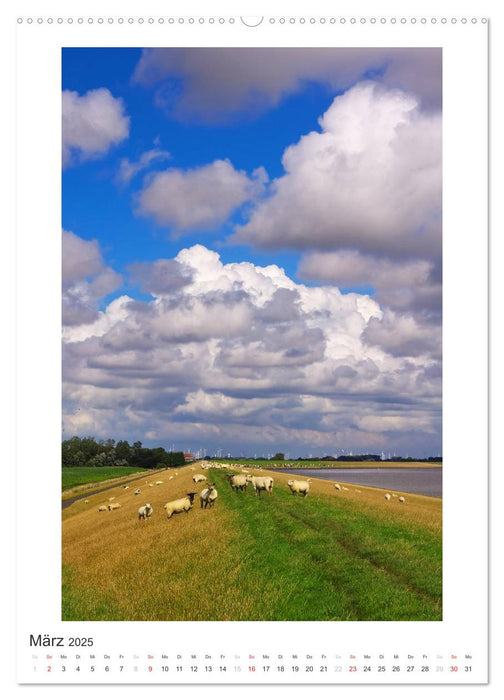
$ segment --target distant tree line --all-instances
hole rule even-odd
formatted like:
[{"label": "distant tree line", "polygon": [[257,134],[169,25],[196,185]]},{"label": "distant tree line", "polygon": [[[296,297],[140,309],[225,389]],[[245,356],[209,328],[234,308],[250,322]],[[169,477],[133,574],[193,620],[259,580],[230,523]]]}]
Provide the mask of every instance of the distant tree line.
[{"label": "distant tree line", "polygon": [[185,463],[184,452],[167,452],[163,447],[149,448],[143,447],[139,440],[130,445],[127,440],[121,440],[116,443],[114,439],[97,440],[93,437],[86,437],[82,438],[75,436],[62,442],[62,467],[79,466],[129,466],[147,469],[181,466]]}]

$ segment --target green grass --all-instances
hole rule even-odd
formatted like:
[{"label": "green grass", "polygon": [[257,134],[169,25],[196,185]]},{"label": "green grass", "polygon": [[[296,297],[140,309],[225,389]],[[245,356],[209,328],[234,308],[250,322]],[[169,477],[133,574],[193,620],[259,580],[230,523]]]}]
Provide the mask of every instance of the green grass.
[{"label": "green grass", "polygon": [[261,616],[248,619],[285,620],[441,620],[441,539],[438,534],[427,532],[421,527],[392,523],[355,508],[355,503],[322,496],[304,498],[294,497],[285,490],[276,489],[273,497],[256,497],[250,492],[231,494],[224,487],[222,475],[214,472],[212,476],[221,487],[222,495],[236,517],[236,536],[229,542],[238,550],[237,555],[244,563],[240,570],[240,580],[234,583],[255,596],[260,590]]},{"label": "green grass", "polygon": [[145,472],[137,467],[64,467],[62,470],[62,491],[81,485],[91,483],[97,483],[114,478]]},{"label": "green grass", "polygon": [[161,504],[193,489],[191,472],[184,468],[178,478],[148,491],[155,513],[147,523],[136,519],[137,499],[129,492],[117,494],[123,506],[115,513],[98,514],[97,507],[109,494],[94,495],[88,506],[80,502],[63,511],[63,577],[62,620],[442,620],[442,544],[439,500],[410,495],[404,505],[385,501],[381,490],[373,489],[338,494],[327,482],[314,480],[308,499],[292,495],[286,487],[287,475],[276,475],[273,496],[255,496],[249,484],[247,492],[232,492],[224,472],[211,468],[209,478],[215,482],[219,495],[214,509],[201,510],[198,503],[190,513],[177,515],[167,521]]}]

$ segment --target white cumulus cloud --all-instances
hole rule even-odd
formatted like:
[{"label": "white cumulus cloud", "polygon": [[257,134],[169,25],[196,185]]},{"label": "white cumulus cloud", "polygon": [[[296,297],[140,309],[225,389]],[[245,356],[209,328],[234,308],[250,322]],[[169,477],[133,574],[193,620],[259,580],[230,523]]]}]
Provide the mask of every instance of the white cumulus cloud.
[{"label": "white cumulus cloud", "polygon": [[422,113],[414,96],[370,82],[357,85],[335,99],[320,121],[321,132],[311,132],[286,149],[283,158],[285,174],[272,182],[269,199],[259,202],[248,223],[238,228],[234,238],[236,242],[249,243],[265,248],[326,249],[357,249],[362,253],[401,258],[436,257],[440,252],[441,172],[441,118],[439,113]]},{"label": "white cumulus cloud", "polygon": [[114,98],[108,89],[104,88],[90,90],[82,95],[75,91],[65,90],[62,94],[62,158],[64,167],[74,164],[79,161],[97,158],[106,154],[112,146],[116,145],[128,138],[129,134],[130,119],[125,113],[125,108],[123,102],[120,98]]},{"label": "white cumulus cloud", "polygon": [[187,170],[173,168],[160,172],[149,178],[137,198],[139,214],[152,218],[160,225],[172,228],[178,232],[216,226],[224,222],[239,207],[247,201],[254,199],[262,192],[267,176],[263,168],[256,169],[250,178],[244,171],[236,170],[229,160],[217,160],[209,164]]},{"label": "white cumulus cloud", "polygon": [[98,317],[98,300],[119,288],[123,278],[111,268],[105,265],[98,241],[94,240],[88,241],[69,231],[62,231],[62,318],[64,326],[80,326],[84,324],[94,323]]},{"label": "white cumulus cloud", "polygon": [[[100,435],[147,437],[168,436],[178,439],[220,441],[242,447],[257,444],[332,446],[344,440],[355,447],[380,449],[391,439],[394,445],[421,448],[426,436],[435,441],[440,439],[439,412],[440,374],[436,347],[426,342],[415,320],[406,315],[394,316],[367,295],[341,293],[336,286],[308,286],[296,283],[277,265],[263,267],[246,262],[224,264],[217,253],[199,244],[180,251],[175,259],[144,263],[135,269],[144,291],[153,295],[152,301],[140,302],[124,295],[111,302],[94,320],[64,329],[64,364],[65,430],[70,430],[82,420]],[[88,270],[96,271],[98,264],[89,256]]]}]

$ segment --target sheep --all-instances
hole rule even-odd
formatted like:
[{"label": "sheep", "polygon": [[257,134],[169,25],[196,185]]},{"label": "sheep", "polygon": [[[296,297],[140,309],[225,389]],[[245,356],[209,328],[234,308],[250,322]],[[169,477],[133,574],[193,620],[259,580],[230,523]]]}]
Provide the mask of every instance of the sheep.
[{"label": "sheep", "polygon": [[304,498],[308,495],[310,487],[310,479],[305,481],[299,480],[292,480],[292,479],[287,482],[292,494],[296,494],[303,495]]},{"label": "sheep", "polygon": [[107,501],[111,502],[115,500],[115,496],[113,496],[107,499],[109,500]]},{"label": "sheep", "polygon": [[389,501],[391,499],[391,495],[388,493],[387,492],[384,496],[385,500]]},{"label": "sheep", "polygon": [[340,489],[341,491],[341,486],[337,483],[335,483],[334,486],[335,489],[339,491]]},{"label": "sheep", "polygon": [[405,497],[401,496],[399,496],[398,500],[400,503],[404,503],[405,501]]},{"label": "sheep", "polygon": [[152,483],[148,483],[149,488],[150,487],[153,487],[155,485]]},{"label": "sheep", "polygon": [[148,503],[145,504],[145,505],[139,508],[138,513],[138,520],[142,519],[144,520],[152,515],[153,511],[153,510],[152,506]]},{"label": "sheep", "polygon": [[128,485],[126,485],[122,488],[124,488],[124,490],[126,490],[130,488]]},{"label": "sheep", "polygon": [[163,481],[161,480],[159,480],[155,482],[155,485],[162,485],[163,483]]},{"label": "sheep", "polygon": [[85,502],[85,504],[88,504],[89,502],[90,501],[86,499]]},{"label": "sheep", "polygon": [[197,474],[193,476],[192,479],[195,484],[204,481],[206,481],[206,477],[204,475],[200,474]]},{"label": "sheep", "polygon": [[184,512],[188,513],[191,508],[192,510],[194,498],[196,494],[195,492],[188,492],[185,497],[169,502],[165,504],[164,508],[167,512],[168,519],[170,519],[174,513],[179,513]]},{"label": "sheep", "polygon": [[355,489],[356,493],[357,493],[361,494],[362,492],[361,490],[357,489]]},{"label": "sheep", "polygon": [[215,484],[212,483],[207,485],[209,486],[200,492],[200,507],[206,509],[208,505],[212,508],[217,498],[218,494],[217,490],[215,488]]},{"label": "sheep", "polygon": [[394,493],[392,493],[392,497],[397,498],[398,496],[398,494]]},{"label": "sheep", "polygon": [[242,475],[228,475],[228,479],[231,486],[234,491],[238,491],[238,490],[242,491],[246,490],[247,484],[249,480],[248,476]]},{"label": "sheep", "polygon": [[110,503],[108,506],[108,510],[110,511],[115,510],[121,507],[122,506],[118,503],[116,502],[114,503]]},{"label": "sheep", "polygon": [[108,511],[109,509],[107,505],[100,505],[98,508],[98,510],[99,512]]},{"label": "sheep", "polygon": [[139,488],[134,491],[134,495],[139,495],[141,492],[140,488]]},{"label": "sheep", "polygon": [[169,480],[173,480],[174,476],[173,478],[173,475],[169,477]]},{"label": "sheep", "polygon": [[342,489],[343,491],[347,491],[349,490],[348,487],[343,486]]},{"label": "sheep", "polygon": [[272,477],[258,477],[252,476],[250,480],[251,480],[254,490],[256,496],[261,494],[259,493],[264,490],[271,496],[274,481]]}]

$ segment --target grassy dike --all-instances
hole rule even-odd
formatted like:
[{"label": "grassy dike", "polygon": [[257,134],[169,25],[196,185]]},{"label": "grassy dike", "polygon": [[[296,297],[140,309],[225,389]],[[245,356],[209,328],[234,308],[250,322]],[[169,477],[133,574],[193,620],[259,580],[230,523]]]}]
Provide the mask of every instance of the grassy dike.
[{"label": "grassy dike", "polygon": [[[190,513],[177,515],[168,521],[162,508],[166,501],[202,487],[192,485],[192,472],[184,467],[177,478],[156,488],[143,490],[141,497],[116,490],[122,508],[112,513],[97,513],[97,504],[108,501],[102,494],[91,497],[89,506],[77,502],[63,512],[63,620],[441,620],[441,500],[408,494],[405,504],[384,501],[383,490],[349,486],[348,492],[336,492],[331,483],[313,479],[310,495],[305,499],[291,495],[285,484],[289,475],[275,474],[274,495],[255,497],[250,486],[246,492],[233,493],[222,470],[212,469],[210,476],[220,493],[214,509],[201,510],[198,502]],[[155,507],[153,517],[144,523],[136,521],[136,509],[147,500]]]}]

